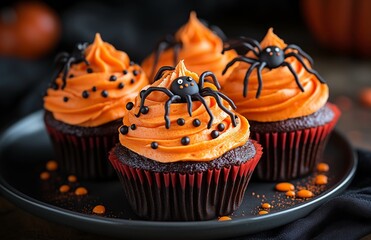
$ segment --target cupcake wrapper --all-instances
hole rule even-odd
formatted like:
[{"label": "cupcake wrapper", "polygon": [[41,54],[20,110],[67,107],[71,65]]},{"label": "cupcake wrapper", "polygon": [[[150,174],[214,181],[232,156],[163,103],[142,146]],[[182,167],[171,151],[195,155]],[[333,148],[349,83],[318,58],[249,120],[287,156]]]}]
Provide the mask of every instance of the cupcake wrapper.
[{"label": "cupcake wrapper", "polygon": [[331,106],[335,114],[335,116],[332,121],[324,125],[308,129],[288,132],[264,133],[251,132],[251,138],[257,140],[262,146],[264,150],[264,153],[261,160],[257,166],[253,178],[256,179],[266,181],[285,181],[305,176],[312,172],[314,168],[321,158],[330,135],[335,126],[340,115],[339,110],[335,107]]},{"label": "cupcake wrapper", "polygon": [[55,157],[59,164],[62,171],[63,171],[67,174],[75,174],[78,178],[86,180],[107,180],[115,177],[115,172],[108,160],[108,153],[118,141],[118,136],[85,136],[81,137],[61,132],[50,126],[46,126],[55,152]]},{"label": "cupcake wrapper", "polygon": [[208,170],[204,172],[192,173],[163,173],[148,171],[130,167],[121,163],[111,150],[109,158],[112,164],[117,172],[127,198],[136,214],[142,218],[161,221],[170,220],[181,220],[185,221],[206,220],[211,219],[230,214],[240,206],[246,189],[253,171],[257,164],[262,154],[262,149],[260,145],[255,142],[256,154],[253,158],[238,166],[227,167],[219,169]]}]

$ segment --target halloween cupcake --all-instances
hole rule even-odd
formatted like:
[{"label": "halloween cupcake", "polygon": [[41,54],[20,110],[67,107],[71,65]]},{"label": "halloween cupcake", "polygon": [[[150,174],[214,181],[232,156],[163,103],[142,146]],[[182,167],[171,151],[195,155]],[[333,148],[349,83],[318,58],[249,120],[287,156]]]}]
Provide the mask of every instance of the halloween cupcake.
[{"label": "halloween cupcake", "polygon": [[260,158],[262,151],[261,146],[255,141],[249,139],[249,124],[247,120],[233,110],[234,106],[233,102],[217,90],[219,84],[213,73],[205,72],[199,76],[195,73],[187,70],[182,61],[175,67],[162,67],[157,74],[153,84],[143,90],[133,103],[128,103],[123,123],[119,130],[120,142],[110,153],[109,159],[116,170],[127,198],[136,214],[143,218],[153,220],[181,220],[185,221],[214,219],[220,216],[230,214],[240,206],[242,200],[251,175]]},{"label": "halloween cupcake", "polygon": [[152,54],[142,61],[142,67],[149,77],[149,79],[153,79],[154,75],[161,66],[175,66],[181,58],[186,62],[188,69],[195,72],[199,75],[206,70],[213,72],[221,84],[223,84],[228,74],[232,69],[222,76],[222,71],[227,63],[238,55],[233,49],[222,55],[224,34],[218,27],[208,27],[198,19],[195,12],[191,12],[188,22],[179,29],[175,34],[166,36],[163,40],[159,41]]},{"label": "halloween cupcake", "polygon": [[63,52],[56,57],[57,66],[56,75],[47,91],[44,101],[45,114],[44,118],[47,130],[50,136],[55,152],[56,159],[63,170],[70,174],[74,174],[83,179],[104,179],[115,177],[115,173],[108,161],[108,152],[118,141],[117,130],[121,124],[125,106],[127,102],[132,101],[141,89],[149,83],[145,74],[138,65],[131,62],[127,54],[114,48],[111,44],[102,41],[100,35],[96,34],[94,41],[90,46],[86,43],[77,44],[74,50],[70,53]]},{"label": "halloween cupcake", "polygon": [[251,137],[261,143],[264,149],[264,153],[254,175],[261,180],[272,181],[293,179],[309,174],[321,157],[329,136],[335,125],[340,114],[339,109],[328,101],[329,89],[323,78],[312,68],[314,61],[298,46],[286,43],[273,33],[273,29],[269,29],[264,39],[260,43],[255,40],[242,37],[239,43],[227,46],[225,50],[244,45],[247,51],[246,55],[239,56],[226,65],[225,71],[231,66],[237,65],[222,87],[222,91],[234,101],[237,107],[237,111],[248,119],[251,125]]}]

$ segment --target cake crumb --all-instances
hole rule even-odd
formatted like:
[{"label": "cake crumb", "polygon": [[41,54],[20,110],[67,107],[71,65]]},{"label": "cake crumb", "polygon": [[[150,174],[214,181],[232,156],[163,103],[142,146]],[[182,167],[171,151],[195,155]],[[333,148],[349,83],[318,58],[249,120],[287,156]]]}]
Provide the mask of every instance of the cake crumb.
[{"label": "cake crumb", "polygon": [[318,185],[323,185],[328,183],[328,179],[326,175],[320,174],[321,175],[317,175],[315,179],[315,184]]},{"label": "cake crumb", "polygon": [[69,191],[70,189],[71,188],[67,185],[63,185],[61,186],[60,186],[59,190],[61,193],[65,193]]},{"label": "cake crumb", "polygon": [[46,169],[50,171],[54,171],[58,169],[58,164],[55,160],[51,160],[47,162],[46,165]]},{"label": "cake crumb", "polygon": [[260,206],[264,209],[270,209],[272,206],[268,203],[264,203]]},{"label": "cake crumb", "polygon": [[101,214],[100,215],[105,213],[106,211],[105,207],[102,205],[97,205],[93,208],[92,212],[93,210],[93,213],[97,214]]},{"label": "cake crumb", "polygon": [[295,191],[287,191],[285,195],[288,197],[291,197],[292,198],[296,196]]},{"label": "cake crumb", "polygon": [[313,192],[310,191],[306,189],[301,189],[303,190],[298,191],[297,196],[301,198],[310,198],[314,196]]},{"label": "cake crumb", "polygon": [[295,188],[295,187],[292,183],[286,182],[279,182],[281,183],[277,183],[275,187],[276,190],[281,192],[285,192],[294,190]]},{"label": "cake crumb", "polygon": [[79,196],[84,195],[86,195],[88,192],[86,188],[82,187],[78,187],[75,191],[75,194]]},{"label": "cake crumb", "polygon": [[265,210],[261,210],[261,212],[260,210],[258,214],[260,215],[264,215],[269,213],[269,212]]},{"label": "cake crumb", "polygon": [[322,172],[328,172],[329,170],[329,165],[326,163],[322,163],[324,162],[317,164],[317,171]]},{"label": "cake crumb", "polygon": [[69,175],[68,177],[68,181],[72,183],[76,182],[77,181],[77,177],[74,175]]},{"label": "cake crumb", "polygon": [[50,173],[45,171],[46,172],[42,172],[40,175],[40,179],[42,180],[46,180],[50,179]]},{"label": "cake crumb", "polygon": [[228,216],[222,216],[220,217],[219,217],[218,221],[227,221],[232,220],[232,218]]}]

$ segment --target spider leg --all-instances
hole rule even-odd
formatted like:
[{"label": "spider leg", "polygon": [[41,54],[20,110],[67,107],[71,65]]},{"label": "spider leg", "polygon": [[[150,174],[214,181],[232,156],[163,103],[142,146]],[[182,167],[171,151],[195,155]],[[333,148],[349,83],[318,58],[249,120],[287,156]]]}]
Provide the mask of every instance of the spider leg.
[{"label": "spider leg", "polygon": [[228,50],[234,49],[240,47],[245,47],[248,51],[252,51],[254,54],[254,55],[258,57],[259,53],[255,50],[255,48],[252,44],[244,42],[241,42],[237,41],[239,42],[227,43],[228,46],[224,47],[222,51],[222,53],[223,55],[225,51],[230,51]]},{"label": "spider leg", "polygon": [[262,80],[261,72],[262,70],[266,65],[265,61],[264,63],[263,61],[260,65],[259,63],[258,74],[257,72],[258,76],[258,89],[256,94],[256,98],[259,98],[261,93],[263,83]]},{"label": "spider leg", "polygon": [[326,83],[326,82],[318,73],[318,72],[312,69],[309,69],[306,65],[304,61],[301,56],[293,52],[289,52],[291,53],[285,54],[285,59],[292,56],[296,58],[302,65],[306,70],[308,72],[315,75],[320,82],[322,83]]},{"label": "spider leg", "polygon": [[262,49],[259,42],[257,40],[250,38],[242,36],[241,35],[240,39],[248,43],[249,43],[257,48],[258,48],[259,54],[262,50]]},{"label": "spider leg", "polygon": [[141,96],[141,100],[139,110],[139,112],[134,116],[139,117],[141,113],[141,110],[144,105],[145,100],[148,95],[154,91],[160,91],[164,93],[171,98],[171,97],[175,96],[174,95],[169,89],[161,87],[149,87],[149,88],[143,91],[141,91],[140,96]]},{"label": "spider leg", "polygon": [[221,92],[218,92],[218,95],[228,102],[230,106],[234,109],[235,109],[237,108],[233,101],[231,99]]},{"label": "spider leg", "polygon": [[206,77],[210,76],[213,80],[214,84],[217,88],[218,89],[222,88],[221,87],[217,79],[216,80],[216,76],[213,73],[209,71],[207,71],[203,72],[200,76],[199,80],[199,84],[198,84],[200,89],[203,89],[204,87],[204,81]]},{"label": "spider leg", "polygon": [[170,66],[164,66],[160,68],[153,79],[153,83],[154,82],[156,81],[162,77],[164,71],[166,71],[170,70],[170,71],[175,69],[174,67]]},{"label": "spider leg", "polygon": [[87,66],[91,66],[90,65],[89,61],[85,58],[84,57],[83,61]]},{"label": "spider leg", "polygon": [[194,97],[201,102],[204,106],[206,110],[210,117],[210,119],[208,123],[208,129],[211,128],[212,123],[214,119],[214,117],[209,107],[208,107],[206,102],[203,97],[199,94],[194,94],[193,97]]},{"label": "spider leg", "polygon": [[67,75],[70,69],[70,67],[72,63],[74,60],[74,58],[69,58],[66,64],[64,65],[63,70],[62,81],[63,81],[62,85],[62,89],[64,89],[66,85],[67,81]]},{"label": "spider leg", "polygon": [[[56,63],[63,62],[64,62],[66,61],[64,59],[68,59],[69,55],[67,52],[62,52],[60,53],[56,56],[54,60]],[[64,60],[64,61],[61,61],[63,60]]]},{"label": "spider leg", "polygon": [[165,104],[165,115],[164,117],[165,121],[165,125],[166,129],[169,129],[170,125],[170,120],[168,114],[169,116],[170,104],[173,102],[179,99],[180,101],[181,97],[177,95],[174,95],[170,97],[171,98],[167,100]]},{"label": "spider leg", "polygon": [[223,76],[226,72],[235,62],[240,61],[245,62],[251,64],[255,63],[256,62],[258,61],[255,59],[243,56],[239,56],[237,57],[236,57],[228,63],[222,72],[222,74]]},{"label": "spider leg", "polygon": [[167,35],[165,38],[158,43],[156,49],[155,47],[154,56],[154,60],[152,69],[151,76],[153,75],[157,66],[159,59],[159,58],[163,51],[165,51],[171,44],[174,40],[172,36],[171,35]]},{"label": "spider leg", "polygon": [[180,42],[176,43],[175,42],[174,49],[173,61],[174,67],[178,62],[178,60],[179,52],[182,47],[182,43]]},{"label": "spider leg", "polygon": [[283,62],[282,64],[283,66],[287,66],[295,78],[295,80],[298,86],[303,93],[304,91],[304,89],[302,85],[299,80],[298,76],[292,67],[291,64],[287,63],[288,62]]},{"label": "spider leg", "polygon": [[243,96],[246,97],[248,88],[248,81],[249,77],[255,67],[256,68],[259,64],[259,62],[256,62],[252,64],[249,68],[245,75],[244,80],[243,92]]},{"label": "spider leg", "polygon": [[232,121],[233,126],[235,127],[237,125],[235,119],[235,114],[228,109],[224,106],[219,95],[219,92],[214,91],[210,89],[211,90],[205,91],[203,92],[201,96],[205,95],[206,96],[211,96],[215,98],[219,107],[226,113],[229,115]]},{"label": "spider leg", "polygon": [[284,53],[287,50],[292,49],[297,50],[299,54],[306,58],[310,63],[312,67],[313,63],[314,63],[312,58],[304,51],[298,46],[293,44],[290,44],[286,46],[283,50]]},{"label": "spider leg", "polygon": [[191,115],[192,117],[192,107],[193,105],[192,100],[190,95],[186,95],[185,97],[187,102],[187,109],[190,117]]}]

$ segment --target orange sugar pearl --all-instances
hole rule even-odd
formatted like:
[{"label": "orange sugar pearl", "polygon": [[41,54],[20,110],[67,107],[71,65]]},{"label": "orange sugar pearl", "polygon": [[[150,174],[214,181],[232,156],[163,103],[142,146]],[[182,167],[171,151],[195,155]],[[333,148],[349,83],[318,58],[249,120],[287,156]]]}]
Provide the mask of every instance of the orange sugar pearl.
[{"label": "orange sugar pearl", "polygon": [[325,163],[319,163],[317,166],[317,170],[320,172],[328,172],[329,170],[329,165]]},{"label": "orange sugar pearl", "polygon": [[61,193],[65,193],[69,191],[70,189],[71,188],[67,185],[63,185],[61,186],[60,186],[59,190]]},{"label": "orange sugar pearl", "polygon": [[288,182],[282,182],[277,184],[276,183],[275,189],[278,191],[284,192],[291,191],[295,189],[294,185]]},{"label": "orange sugar pearl", "polygon": [[86,195],[88,192],[86,188],[82,187],[78,187],[75,191],[75,194],[79,196],[82,195]]},{"label": "orange sugar pearl", "polygon": [[295,191],[287,191],[285,195],[289,197],[295,197],[296,193],[295,195]]},{"label": "orange sugar pearl", "polygon": [[323,185],[328,183],[328,177],[324,175],[320,174],[321,175],[317,175],[315,179],[315,184],[319,185]]},{"label": "orange sugar pearl", "polygon": [[232,218],[228,216],[222,216],[217,220],[220,221],[227,221],[232,220]]},{"label": "orange sugar pearl", "polygon": [[50,173],[48,172],[42,172],[40,175],[40,179],[43,180],[48,180],[50,177]]},{"label": "orange sugar pearl", "polygon": [[310,198],[314,196],[313,192],[310,191],[305,189],[301,189],[303,190],[298,191],[297,196],[301,198]]},{"label": "orange sugar pearl", "polygon": [[265,209],[270,209],[272,206],[268,203],[264,203],[260,206]]},{"label": "orange sugar pearl", "polygon": [[260,210],[262,211],[258,211],[260,212],[257,214],[262,215],[268,214],[268,211],[264,210]]},{"label": "orange sugar pearl", "polygon": [[102,205],[98,205],[94,207],[92,211],[94,212],[92,213],[99,214],[104,214],[106,211],[105,207]]},{"label": "orange sugar pearl", "polygon": [[72,182],[76,182],[77,181],[77,177],[74,175],[69,175],[68,177],[68,181],[72,183]]},{"label": "orange sugar pearl", "polygon": [[58,169],[58,163],[56,161],[52,160],[51,160],[47,162],[46,165],[46,169],[50,171],[54,171]]}]

